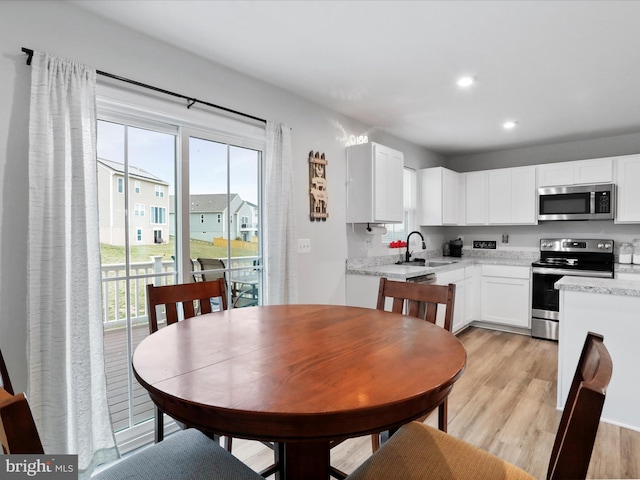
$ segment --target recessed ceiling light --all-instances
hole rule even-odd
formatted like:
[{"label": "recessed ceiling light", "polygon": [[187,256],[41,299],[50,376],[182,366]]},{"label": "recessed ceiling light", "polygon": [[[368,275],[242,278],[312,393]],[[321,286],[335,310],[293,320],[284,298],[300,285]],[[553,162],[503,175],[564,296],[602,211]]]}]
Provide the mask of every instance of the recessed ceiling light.
[{"label": "recessed ceiling light", "polygon": [[457,81],[457,85],[462,88],[467,88],[474,84],[475,82],[475,78],[471,76],[462,76],[464,77],[460,77]]},{"label": "recessed ceiling light", "polygon": [[506,130],[511,130],[513,129],[517,126],[517,122],[515,121],[505,121],[502,126]]}]

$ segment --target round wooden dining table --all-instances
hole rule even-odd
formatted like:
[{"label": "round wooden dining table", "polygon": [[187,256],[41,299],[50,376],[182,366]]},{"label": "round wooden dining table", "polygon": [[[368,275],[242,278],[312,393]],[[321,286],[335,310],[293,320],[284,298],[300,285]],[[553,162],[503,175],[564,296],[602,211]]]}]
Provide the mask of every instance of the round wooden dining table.
[{"label": "round wooden dining table", "polygon": [[330,472],[330,441],[393,429],[430,412],[447,397],[465,367],[466,351],[456,337],[438,326],[408,316],[358,307],[298,304],[239,308],[194,317],[161,329],[144,339],[135,350],[132,361],[135,376],[161,411],[186,424],[232,437],[278,442],[285,447],[278,477],[288,480],[328,480]]}]

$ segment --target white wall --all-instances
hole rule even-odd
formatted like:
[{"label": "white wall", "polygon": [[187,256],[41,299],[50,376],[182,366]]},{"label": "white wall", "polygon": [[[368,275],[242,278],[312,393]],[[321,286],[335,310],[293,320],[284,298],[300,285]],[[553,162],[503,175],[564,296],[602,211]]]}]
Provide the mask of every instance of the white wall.
[{"label": "white wall", "polygon": [[[0,319],[0,344],[17,390],[26,389],[26,285],[28,193],[27,168],[30,67],[26,66],[21,47],[43,51],[93,66],[98,69],[182,93],[259,117],[286,123],[293,128],[292,143],[295,165],[297,238],[311,238],[311,254],[298,255],[300,303],[344,303],[345,289],[344,271],[347,246],[345,227],[345,135],[367,133],[370,139],[404,152],[407,164],[414,167],[437,165],[442,159],[422,148],[409,144],[382,132],[373,131],[358,123],[287,92],[105,21],[65,2],[43,1],[2,1],[0,5],[0,171],[0,302],[3,310]],[[325,222],[310,222],[308,218],[308,154],[311,150],[325,152],[328,162],[329,219]]]}]

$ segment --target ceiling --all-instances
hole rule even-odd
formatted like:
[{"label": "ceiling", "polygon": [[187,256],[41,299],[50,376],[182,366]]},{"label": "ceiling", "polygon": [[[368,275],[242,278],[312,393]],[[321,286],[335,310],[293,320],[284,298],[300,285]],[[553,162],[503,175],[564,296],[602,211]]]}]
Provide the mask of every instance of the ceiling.
[{"label": "ceiling", "polygon": [[[173,45],[295,93],[373,127],[445,155],[455,155],[640,132],[640,96],[636,91],[640,83],[640,1],[265,1],[71,0],[75,5]],[[476,77],[475,85],[462,91],[454,82],[461,74]],[[505,120],[516,120],[517,128],[507,131],[501,128]]]}]

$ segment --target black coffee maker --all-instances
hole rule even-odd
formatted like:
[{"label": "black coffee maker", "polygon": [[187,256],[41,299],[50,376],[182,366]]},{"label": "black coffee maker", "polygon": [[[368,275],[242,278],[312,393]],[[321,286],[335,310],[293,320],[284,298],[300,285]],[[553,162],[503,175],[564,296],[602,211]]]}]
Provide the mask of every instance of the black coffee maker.
[{"label": "black coffee maker", "polygon": [[462,256],[462,252],[463,242],[459,237],[458,239],[450,241],[449,244],[450,256],[455,257],[460,257]]}]

